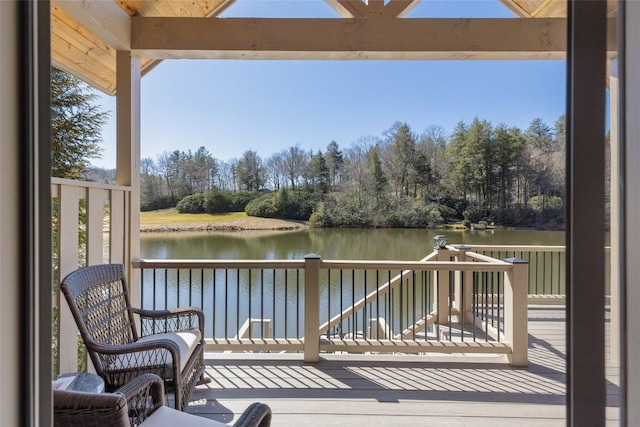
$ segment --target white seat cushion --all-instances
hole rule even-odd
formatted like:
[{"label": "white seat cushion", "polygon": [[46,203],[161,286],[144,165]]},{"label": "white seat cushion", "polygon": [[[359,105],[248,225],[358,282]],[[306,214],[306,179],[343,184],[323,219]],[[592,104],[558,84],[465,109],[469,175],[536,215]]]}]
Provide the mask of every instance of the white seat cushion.
[{"label": "white seat cushion", "polygon": [[224,426],[228,427],[227,425],[219,422],[172,409],[166,406],[163,406],[159,408],[148,418],[140,425],[146,427],[173,427],[177,426],[200,427],[219,427]]},{"label": "white seat cushion", "polygon": [[[136,342],[141,343],[149,343],[157,340],[164,339],[170,340],[178,345],[180,357],[180,372],[182,372],[201,338],[200,330],[188,330],[190,331],[175,332],[155,334],[142,337]],[[139,366],[146,363],[154,364],[160,364],[162,360],[166,360],[165,378],[171,378],[173,367],[172,359],[168,350],[151,350],[138,353],[134,355],[130,354],[119,355],[110,366],[110,370],[117,370],[126,369],[133,366]],[[143,360],[148,362],[142,362]]]}]

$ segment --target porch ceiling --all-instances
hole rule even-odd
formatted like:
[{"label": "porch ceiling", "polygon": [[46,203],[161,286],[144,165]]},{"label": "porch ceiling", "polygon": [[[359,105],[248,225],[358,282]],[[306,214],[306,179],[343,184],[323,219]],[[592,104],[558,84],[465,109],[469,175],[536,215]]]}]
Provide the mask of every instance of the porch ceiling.
[{"label": "porch ceiling", "polygon": [[[188,49],[174,49],[170,52],[159,53],[159,49],[133,49],[131,36],[136,34],[132,24],[144,18],[199,18],[216,17],[236,0],[53,0],[51,10],[52,64],[57,67],[73,74],[101,91],[112,95],[116,93],[116,50],[129,50],[141,58],[141,67],[143,75],[165,57],[225,57],[225,54],[200,54],[188,53]],[[389,18],[401,21],[403,16],[420,0],[391,0],[385,5],[382,1],[340,0],[324,0],[343,18],[357,18],[366,20],[377,17]],[[561,18],[566,16],[565,0],[500,0],[518,16],[524,18]],[[228,29],[226,34],[217,33],[217,39],[227,42],[231,39],[239,47],[245,42],[242,31],[245,27],[252,37],[266,37],[286,39],[285,28],[271,28],[278,24],[267,25],[271,32],[267,34],[255,32],[256,28],[260,29],[268,22],[260,23],[260,19],[253,19],[251,25],[238,21],[238,25],[218,26],[213,30]],[[372,33],[381,28],[389,28],[397,37],[389,43],[389,34],[384,34],[379,30],[379,37],[369,37],[364,44],[376,51],[377,46],[402,46],[406,38],[402,38],[401,23],[394,21],[393,25],[365,25]],[[464,59],[476,57],[468,46],[480,50],[485,48],[470,41],[467,47],[462,43],[448,43],[444,40],[441,48],[450,52],[449,59]],[[558,39],[556,30],[547,28],[547,24],[541,24],[539,29],[529,35],[540,39],[550,47],[538,50],[557,54]],[[361,58],[360,52],[344,52],[345,48],[341,49],[342,57],[329,49],[339,49],[341,45],[327,43],[328,49],[322,49],[307,57],[346,58]],[[158,35],[158,40],[176,37],[183,40],[189,34],[174,34],[168,33]],[[142,20],[137,35],[151,28]],[[608,0],[610,13],[615,12],[615,0]],[[334,40],[340,41],[345,39],[345,34],[333,34]],[[532,51],[529,58],[546,57]],[[215,49],[219,47],[213,39],[208,49]],[[434,43],[427,43],[422,49],[432,49]],[[302,30],[308,25],[302,21],[297,29]],[[265,54],[265,58],[280,57],[276,54]],[[262,48],[254,48],[253,56],[245,55],[240,57],[256,57],[255,51]],[[362,34],[354,34],[357,40],[363,39]],[[437,58],[443,59],[447,56],[440,53]],[[171,31],[181,26],[170,26]],[[332,23],[333,28],[343,28]],[[198,33],[192,33],[193,38],[198,37]],[[269,45],[263,50],[271,51]],[[383,52],[388,56],[394,52]],[[423,55],[427,60],[432,56]],[[169,21],[163,20],[160,26]],[[503,42],[496,40],[498,46]]]}]

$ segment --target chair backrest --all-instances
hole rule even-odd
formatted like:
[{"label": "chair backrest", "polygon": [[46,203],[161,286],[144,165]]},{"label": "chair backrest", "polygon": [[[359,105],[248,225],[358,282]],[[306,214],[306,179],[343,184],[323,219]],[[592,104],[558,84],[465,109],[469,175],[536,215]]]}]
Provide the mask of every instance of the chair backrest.
[{"label": "chair backrest", "polygon": [[86,267],[73,272],[66,276],[61,283],[60,287],[69,306],[88,351],[97,370],[101,371],[100,362],[93,350],[94,344],[122,345],[136,341],[138,336],[133,316],[123,264],[107,264]]}]

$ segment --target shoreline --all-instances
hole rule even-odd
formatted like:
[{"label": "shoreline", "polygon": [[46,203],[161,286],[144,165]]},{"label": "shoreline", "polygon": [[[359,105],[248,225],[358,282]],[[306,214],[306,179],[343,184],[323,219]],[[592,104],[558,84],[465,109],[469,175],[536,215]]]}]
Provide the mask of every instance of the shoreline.
[{"label": "shoreline", "polygon": [[257,231],[284,231],[301,230],[310,228],[307,222],[301,221],[288,220],[254,217],[248,217],[244,218],[237,218],[209,223],[185,223],[163,224],[140,224],[140,233],[201,231],[228,232]]}]

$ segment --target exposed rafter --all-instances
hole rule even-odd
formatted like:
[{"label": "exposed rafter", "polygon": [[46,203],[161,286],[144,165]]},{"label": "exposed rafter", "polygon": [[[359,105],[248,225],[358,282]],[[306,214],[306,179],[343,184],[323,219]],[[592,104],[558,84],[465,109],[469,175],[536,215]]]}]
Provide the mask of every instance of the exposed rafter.
[{"label": "exposed rafter", "polygon": [[375,18],[327,19],[280,19],[248,18],[209,19],[187,18],[154,18],[134,17],[132,21],[132,47],[136,56],[161,59],[168,58],[200,58],[205,59],[228,58],[279,59],[564,59],[566,41],[565,20],[556,18],[528,20],[518,19],[388,19]]},{"label": "exposed rafter", "polygon": [[421,0],[390,0],[385,6],[385,16],[402,18],[406,16]]},{"label": "exposed rafter", "polygon": [[526,18],[530,18],[532,17],[531,13],[522,7],[514,0],[501,0],[501,1],[504,5],[518,16],[521,17]]},{"label": "exposed rafter", "polygon": [[220,4],[209,13],[205,16],[210,17],[216,17],[218,16],[232,5],[234,4],[236,0],[223,0]]},{"label": "exposed rafter", "polygon": [[368,0],[366,3],[361,0],[325,0],[328,5],[338,12],[341,17],[346,18],[359,18],[376,16],[377,17],[389,17],[393,18],[406,16],[420,0],[390,0],[386,5],[383,0]]}]

